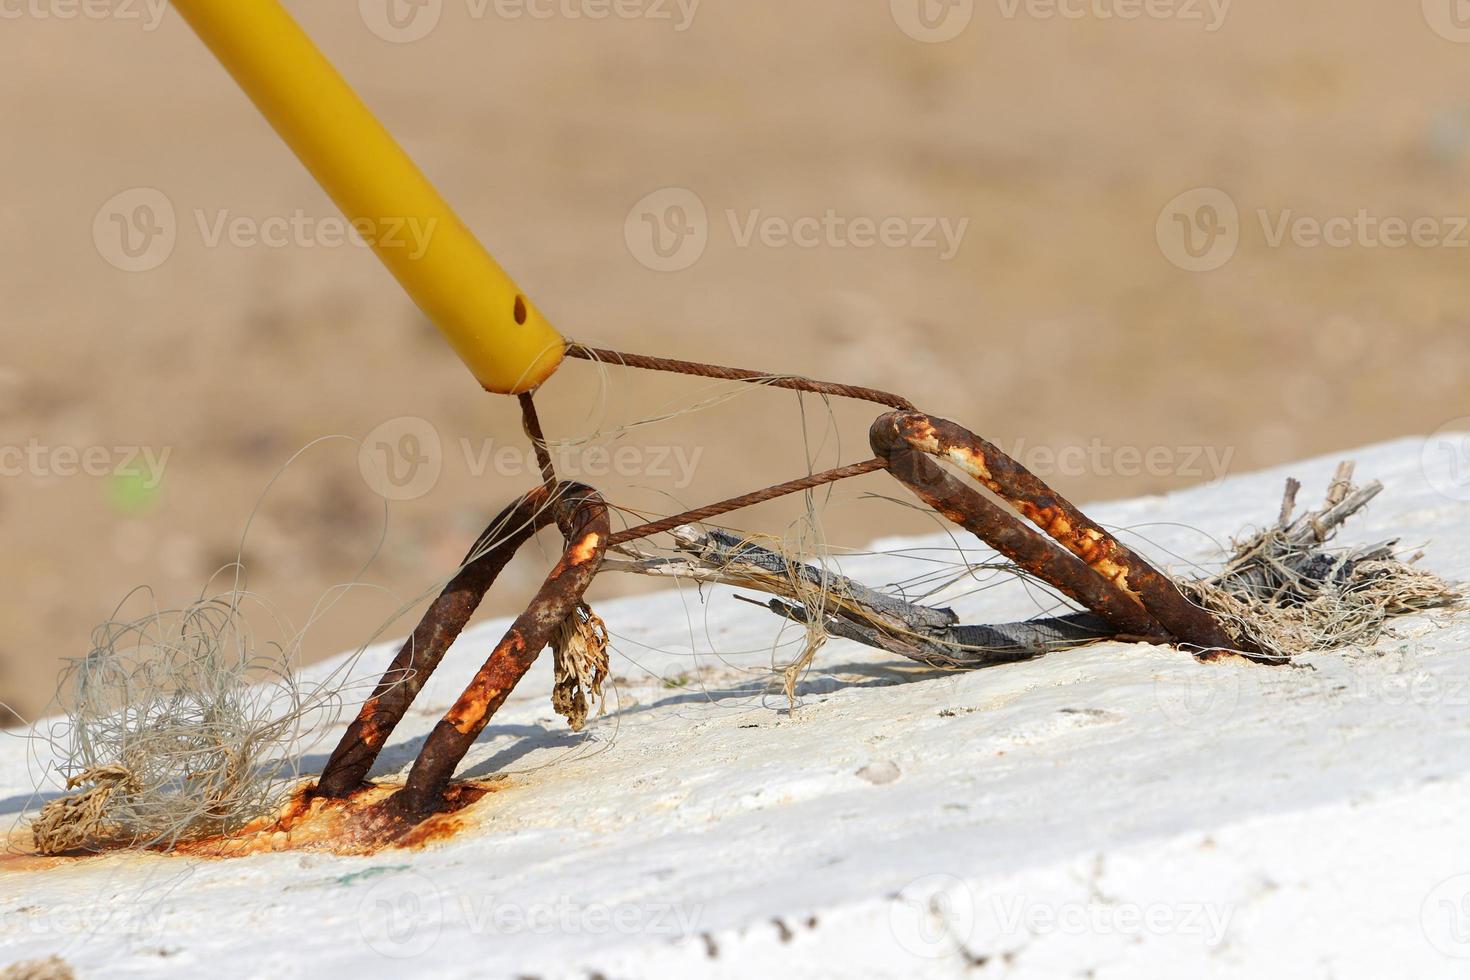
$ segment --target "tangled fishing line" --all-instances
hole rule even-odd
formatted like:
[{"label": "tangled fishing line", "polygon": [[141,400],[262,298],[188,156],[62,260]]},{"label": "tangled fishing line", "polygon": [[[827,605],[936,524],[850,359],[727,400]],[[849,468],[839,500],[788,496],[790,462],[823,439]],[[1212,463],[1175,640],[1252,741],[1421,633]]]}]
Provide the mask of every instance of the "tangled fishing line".
[{"label": "tangled fishing line", "polygon": [[180,840],[231,832],[274,809],[282,782],[294,776],[299,754],[309,733],[340,707],[342,692],[327,684],[305,685],[282,650],[258,643],[241,608],[249,596],[233,591],[217,597],[204,598],[180,610],[156,611],[134,621],[105,623],[95,631],[92,651],[66,669],[57,699],[65,718],[54,727],[49,741],[63,747],[67,790],[86,789],[48,802],[30,826],[37,850],[50,854],[90,848],[168,846]]}]

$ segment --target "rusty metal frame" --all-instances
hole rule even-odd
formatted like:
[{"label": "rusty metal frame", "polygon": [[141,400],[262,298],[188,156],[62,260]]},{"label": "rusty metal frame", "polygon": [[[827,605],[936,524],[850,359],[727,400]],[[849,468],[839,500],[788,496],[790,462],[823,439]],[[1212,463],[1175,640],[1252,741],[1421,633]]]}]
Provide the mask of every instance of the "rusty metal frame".
[{"label": "rusty metal frame", "polygon": [[[580,602],[608,549],[782,496],[880,470],[889,472],[941,515],[966,528],[1020,567],[1107,621],[1119,638],[1191,646],[1203,651],[1251,652],[1208,612],[1191,603],[1169,579],[998,448],[953,422],[923,414],[901,397],[869,389],[713,366],[570,346],[568,356],[872,401],[894,409],[876,419],[869,432],[874,458],[612,533],[606,504],[594,488],[557,480],[530,394],[520,398],[527,432],[535,446],[545,482],[502,512],[475,545],[462,568],[423,617],[334,751],[313,795],[340,800],[361,790],[381,749],[509,560],[536,532],[556,522],[567,540],[566,550],[527,609],[515,621],[453,707],[430,733],[402,788],[377,810],[387,829],[417,820],[443,809],[455,769],[480,733]],[[995,499],[959,480],[935,460],[947,461],[988,491]]]}]

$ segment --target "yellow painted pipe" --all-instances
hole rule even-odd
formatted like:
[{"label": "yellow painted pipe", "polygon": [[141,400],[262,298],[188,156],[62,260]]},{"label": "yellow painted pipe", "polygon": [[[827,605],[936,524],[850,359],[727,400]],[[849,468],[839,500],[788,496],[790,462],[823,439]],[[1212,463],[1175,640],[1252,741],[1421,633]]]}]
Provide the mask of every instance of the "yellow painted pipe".
[{"label": "yellow painted pipe", "polygon": [[446,337],[483,386],[492,392],[519,393],[536,387],[554,371],[563,357],[564,341],[502,269],[383,126],[277,0],[174,0],[174,5],[376,252],[406,291]]}]

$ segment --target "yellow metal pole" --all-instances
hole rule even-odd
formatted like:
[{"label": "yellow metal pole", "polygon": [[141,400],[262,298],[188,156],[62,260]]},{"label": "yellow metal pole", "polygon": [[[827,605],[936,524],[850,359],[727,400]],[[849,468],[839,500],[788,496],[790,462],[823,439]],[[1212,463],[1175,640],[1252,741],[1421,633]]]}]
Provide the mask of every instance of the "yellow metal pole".
[{"label": "yellow metal pole", "polygon": [[564,341],[512,281],[404,151],[277,0],[174,0],[174,5],[354,225],[417,304],[438,327],[484,387],[492,392],[521,393],[537,386],[556,369],[563,356]]}]

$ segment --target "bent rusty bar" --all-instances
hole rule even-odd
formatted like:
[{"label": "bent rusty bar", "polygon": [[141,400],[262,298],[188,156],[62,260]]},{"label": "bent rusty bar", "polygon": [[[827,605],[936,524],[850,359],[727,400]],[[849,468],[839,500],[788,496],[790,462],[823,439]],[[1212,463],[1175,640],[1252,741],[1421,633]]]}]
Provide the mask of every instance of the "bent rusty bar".
[{"label": "bent rusty bar", "polygon": [[1159,643],[1171,642],[1172,636],[1138,603],[1062,548],[1054,545],[1014,515],[952,477],[904,438],[888,414],[875,421],[869,436],[875,453],[887,461],[889,472],[945,518],[971,531],[1013,562],[1107,620],[1120,634]]},{"label": "bent rusty bar", "polygon": [[539,530],[554,521],[571,528],[580,501],[596,492],[579,484],[566,483],[535,488],[497,516],[467,555],[464,565],[425,614],[333,752],[316,789],[317,795],[341,799],[359,789],[387,740],[501,572],[520,547]]},{"label": "bent rusty bar", "polygon": [[[955,423],[914,412],[897,411],[878,418],[869,434],[875,447],[904,447],[951,461],[1030,520],[1111,585],[1114,590],[1134,602],[1178,641],[1204,648],[1241,649],[1241,642],[1230,636],[1211,614],[1189,602],[1169,579],[1106,532],[1019,463],[984,440]],[[1115,622],[1104,609],[1092,607],[1095,611]]]},{"label": "bent rusty bar", "polygon": [[[515,621],[462,695],[430,734],[412,768],[405,787],[390,799],[389,806],[401,815],[425,815],[437,809],[459,762],[565,620],[575,611],[602,562],[610,535],[610,521],[606,505],[593,489],[573,484],[560,484],[565,491],[551,509],[568,542],[564,554],[548,576],[531,604]],[[538,519],[543,527],[549,518]]]}]

